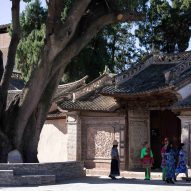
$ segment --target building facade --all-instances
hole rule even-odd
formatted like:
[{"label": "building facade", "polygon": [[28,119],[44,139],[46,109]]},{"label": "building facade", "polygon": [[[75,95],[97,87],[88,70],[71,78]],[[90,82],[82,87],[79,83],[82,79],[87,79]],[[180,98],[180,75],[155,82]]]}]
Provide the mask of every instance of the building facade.
[{"label": "building facade", "polygon": [[[154,152],[155,164],[156,168],[160,167],[161,158],[160,157],[160,150],[162,146],[164,137],[168,137],[172,141],[175,147],[182,142],[184,142],[188,158],[188,165],[190,165],[191,159],[191,62],[191,52],[184,52],[184,53],[169,55],[154,55],[143,62],[118,75],[113,75],[107,72],[88,84],[78,82],[71,84],[69,89],[63,92],[57,93],[54,100],[54,109],[49,114],[49,118],[57,113],[57,118],[54,118],[49,124],[45,124],[42,132],[53,124],[52,129],[56,128],[60,132],[64,131],[63,138],[51,141],[55,144],[55,148],[65,153],[65,158],[60,158],[58,154],[53,161],[76,160],[84,161],[86,168],[109,168],[110,162],[110,152],[113,140],[116,139],[119,141],[120,165],[120,169],[134,169],[140,167],[140,149],[142,148],[144,141],[149,141]],[[65,121],[61,122],[60,125],[55,125],[61,114],[65,116]],[[43,139],[47,139],[47,134],[43,134],[38,144],[43,146]],[[39,145],[39,155],[47,149],[49,147],[42,149]],[[47,162],[45,158],[42,161],[39,156],[39,162]],[[65,146],[60,147],[61,142],[65,142]]]}]

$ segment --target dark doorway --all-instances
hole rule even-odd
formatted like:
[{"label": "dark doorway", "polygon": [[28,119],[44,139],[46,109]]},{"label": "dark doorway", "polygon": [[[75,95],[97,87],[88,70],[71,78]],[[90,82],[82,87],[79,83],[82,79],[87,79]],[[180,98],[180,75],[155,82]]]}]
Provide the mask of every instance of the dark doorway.
[{"label": "dark doorway", "polygon": [[150,112],[150,118],[151,142],[151,146],[154,156],[155,163],[154,164],[154,168],[159,168],[161,163],[161,153],[160,155],[161,148],[163,144],[163,141],[165,137],[168,137],[170,141],[172,141],[175,147],[177,147],[180,142],[181,130],[181,122],[179,118],[172,112],[169,110],[161,111],[157,111],[155,110]]}]

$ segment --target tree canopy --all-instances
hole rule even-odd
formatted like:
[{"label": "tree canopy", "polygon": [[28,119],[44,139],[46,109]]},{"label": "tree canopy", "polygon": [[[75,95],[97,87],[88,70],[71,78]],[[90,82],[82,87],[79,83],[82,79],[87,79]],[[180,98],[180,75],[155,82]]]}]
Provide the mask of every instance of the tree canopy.
[{"label": "tree canopy", "polygon": [[152,0],[147,4],[146,13],[146,20],[140,22],[136,31],[136,35],[140,41],[140,45],[148,50],[153,50],[162,52],[166,53],[181,52],[185,51],[188,47],[191,34],[191,0],[176,0],[172,1],[166,0]]},{"label": "tree canopy", "polygon": [[[113,24],[106,27],[97,34],[80,53],[79,55],[75,57],[67,67],[63,76],[62,81],[66,83],[77,80],[81,78],[86,75],[90,76],[88,77],[89,82],[99,76],[100,72],[104,70],[106,64],[112,72],[120,72],[126,69],[130,63],[135,63],[141,56],[142,51],[136,47],[136,40],[134,34],[133,36],[131,30],[133,24],[125,23],[123,24]],[[35,0],[30,3],[25,10],[21,15],[20,19],[22,32],[21,40],[18,46],[17,51],[17,67],[22,73],[23,79],[27,82],[29,78],[31,71],[33,71],[37,64],[41,49],[44,44],[45,29],[45,25],[47,14],[46,9],[41,6],[39,0]],[[66,1],[66,4],[62,13],[62,21],[64,22],[71,7],[72,1]],[[94,70],[91,70],[93,66]]]}]

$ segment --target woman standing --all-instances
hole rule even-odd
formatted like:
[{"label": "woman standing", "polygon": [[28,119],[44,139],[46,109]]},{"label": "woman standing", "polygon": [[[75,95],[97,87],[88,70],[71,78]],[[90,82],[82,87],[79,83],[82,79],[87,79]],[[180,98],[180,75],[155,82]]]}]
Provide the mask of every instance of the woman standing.
[{"label": "woman standing", "polygon": [[166,164],[165,155],[167,147],[169,143],[169,142],[168,138],[165,138],[164,141],[164,145],[161,150],[161,154],[162,160],[161,164],[162,172],[162,180],[165,181],[166,181]]},{"label": "woman standing", "polygon": [[172,183],[174,184],[173,180],[175,177],[175,153],[173,147],[172,143],[171,145],[170,143],[167,147],[165,155],[166,167],[166,182],[168,183]]},{"label": "woman standing", "polygon": [[151,167],[152,167],[154,159],[153,161],[153,154],[149,146],[148,142],[146,142],[145,141],[144,146],[141,151],[141,160],[143,167],[144,169],[145,167],[145,180],[150,180]]},{"label": "woman standing", "polygon": [[188,170],[186,164],[186,158],[185,151],[183,149],[184,144],[182,142],[179,146],[178,157],[178,161],[177,166],[175,171],[176,175],[176,177],[177,177],[179,173],[184,173],[186,176],[186,181],[188,181]]},{"label": "woman standing", "polygon": [[111,152],[111,166],[110,173],[109,177],[112,179],[116,179],[115,175],[116,176],[120,176],[119,167],[119,156],[117,146],[118,148],[118,144],[117,140],[114,140],[113,142],[113,146]]}]

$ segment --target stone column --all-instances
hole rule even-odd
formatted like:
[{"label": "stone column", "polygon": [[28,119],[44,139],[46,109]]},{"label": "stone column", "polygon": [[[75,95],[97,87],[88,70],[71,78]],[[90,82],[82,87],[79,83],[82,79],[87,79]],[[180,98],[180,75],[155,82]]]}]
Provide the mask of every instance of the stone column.
[{"label": "stone column", "polygon": [[184,149],[186,152],[187,159],[187,163],[190,167],[191,165],[191,115],[188,116],[184,115],[185,116],[181,115],[179,116],[178,116],[181,120],[181,142],[185,144]]},{"label": "stone column", "polygon": [[143,147],[143,143],[146,141],[150,142],[150,136],[149,111],[144,110],[140,109],[136,109],[134,110],[130,110],[128,111],[129,125],[129,168],[132,169],[141,167],[140,154],[141,148]]},{"label": "stone column", "polygon": [[81,159],[81,124],[79,114],[78,112],[69,112],[67,115],[67,124],[68,140],[67,144],[68,156],[68,160],[71,161],[80,161]]}]

